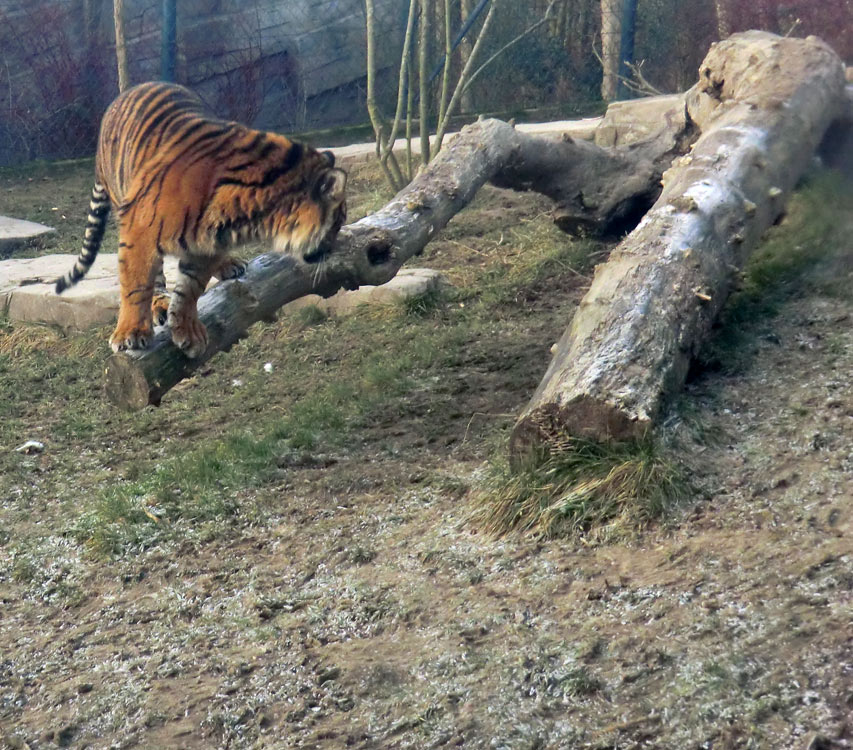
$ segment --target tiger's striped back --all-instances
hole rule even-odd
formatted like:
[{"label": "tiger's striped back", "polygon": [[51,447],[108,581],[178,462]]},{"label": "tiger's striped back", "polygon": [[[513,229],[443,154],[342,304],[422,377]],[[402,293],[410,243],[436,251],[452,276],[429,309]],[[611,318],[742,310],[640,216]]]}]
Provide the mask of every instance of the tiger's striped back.
[{"label": "tiger's striped back", "polygon": [[211,128],[211,120],[204,120],[205,108],[200,99],[191,91],[178,85],[149,82],[131,88],[118,97],[105,114],[101,125],[96,161],[96,174],[100,182],[105,185],[114,203],[121,206],[133,178],[152,163],[158,155],[175,155],[194,146],[192,135],[203,136],[207,140],[223,135],[228,129],[227,123],[218,123]]}]

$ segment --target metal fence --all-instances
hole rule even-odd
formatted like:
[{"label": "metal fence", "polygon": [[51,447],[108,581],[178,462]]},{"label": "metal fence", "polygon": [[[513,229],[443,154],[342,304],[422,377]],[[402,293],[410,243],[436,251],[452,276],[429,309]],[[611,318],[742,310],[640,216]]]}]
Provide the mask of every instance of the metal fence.
[{"label": "metal fence", "polygon": [[[217,114],[267,128],[291,133],[366,124],[365,0],[183,0],[177,3],[176,80],[197,90]],[[602,8],[606,4],[622,6],[621,0],[418,0],[414,67],[423,55],[431,102],[441,82],[448,27],[453,48],[449,63],[453,80],[462,69],[490,11],[495,12],[471,70],[491,59],[459,101],[460,114],[486,113],[543,118],[600,109]],[[0,0],[0,164],[92,154],[101,113],[117,92],[113,3],[109,0]],[[644,0],[639,6],[635,36],[636,60],[645,60],[644,75],[662,91],[681,90],[695,80],[697,66],[712,41],[727,32],[758,25],[783,33],[824,35],[842,54],[853,52],[853,13],[847,0]],[[163,0],[126,0],[124,17],[131,83],[160,78]],[[375,0],[378,47],[377,98],[381,109],[390,116],[397,99],[401,53],[410,0]]]}]

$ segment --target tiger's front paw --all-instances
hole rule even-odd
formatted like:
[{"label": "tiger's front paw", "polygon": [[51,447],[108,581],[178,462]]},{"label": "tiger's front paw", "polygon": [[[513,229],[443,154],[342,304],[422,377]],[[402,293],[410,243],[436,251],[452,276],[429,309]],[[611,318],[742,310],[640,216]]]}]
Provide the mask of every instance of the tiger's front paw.
[{"label": "tiger's front paw", "polygon": [[228,258],[220,264],[214,274],[220,281],[242,277],[245,274],[247,263],[239,259],[232,258]]},{"label": "tiger's front paw", "polygon": [[208,337],[206,329],[197,316],[188,316],[179,318],[170,314],[169,319],[172,340],[175,346],[182,350],[187,357],[194,359],[202,355],[208,346]]},{"label": "tiger's front paw", "polygon": [[153,337],[153,331],[151,325],[140,327],[129,327],[118,325],[114,331],[110,339],[111,348],[115,352],[127,350],[141,350],[147,348]]}]

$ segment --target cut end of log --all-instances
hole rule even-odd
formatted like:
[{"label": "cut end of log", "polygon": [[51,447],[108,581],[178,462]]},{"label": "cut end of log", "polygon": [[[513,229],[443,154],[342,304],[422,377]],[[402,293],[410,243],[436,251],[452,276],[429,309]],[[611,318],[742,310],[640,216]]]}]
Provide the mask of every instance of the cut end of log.
[{"label": "cut end of log", "polygon": [[106,363],[104,385],[106,395],[110,402],[128,411],[140,410],[151,403],[157,402],[151,398],[148,382],[138,362],[125,354],[120,353],[112,355]]},{"label": "cut end of log", "polygon": [[633,419],[628,417],[624,410],[591,398],[581,398],[561,407],[549,404],[522,414],[514,427],[510,442],[510,452],[513,457],[520,458],[546,450],[552,453],[558,453],[571,449],[573,442],[579,439],[600,442],[639,440],[646,436],[651,428],[651,421],[647,419]]}]

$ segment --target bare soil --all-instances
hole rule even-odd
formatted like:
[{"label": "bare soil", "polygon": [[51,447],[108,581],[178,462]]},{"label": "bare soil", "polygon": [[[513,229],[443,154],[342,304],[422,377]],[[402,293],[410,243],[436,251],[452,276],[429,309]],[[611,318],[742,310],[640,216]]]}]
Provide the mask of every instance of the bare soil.
[{"label": "bare soil", "polygon": [[[0,742],[11,748],[558,748],[630,749],[837,748],[853,746],[853,260],[846,240],[853,225],[853,196],[832,196],[835,222],[816,230],[796,197],[789,221],[772,231],[825,249],[788,291],[766,286],[779,299],[774,311],[740,324],[738,350],[695,374],[666,427],[679,434],[695,490],[690,500],[665,521],[603,544],[577,538],[487,537],[470,521],[471,500],[490,458],[506,448],[507,430],[547,367],[549,347],[562,332],[607,247],[571,242],[550,226],[543,200],[486,188],[428,249],[419,263],[444,270],[458,291],[420,310],[370,310],[342,320],[283,319],[265,326],[166,397],[162,407],[128,415],[112,411],[97,392],[108,330],[68,339],[53,331],[0,323],[0,710]],[[0,173],[0,187],[21,197],[16,215],[43,222],[50,203],[81,207],[62,244],[82,229],[88,166],[62,167],[40,193],[19,173]],[[386,199],[376,173],[354,174],[361,211]],[[206,473],[197,496],[187,497],[188,472]],[[131,516],[116,493],[141,489]],[[15,452],[29,438],[45,444],[38,454]]]}]

